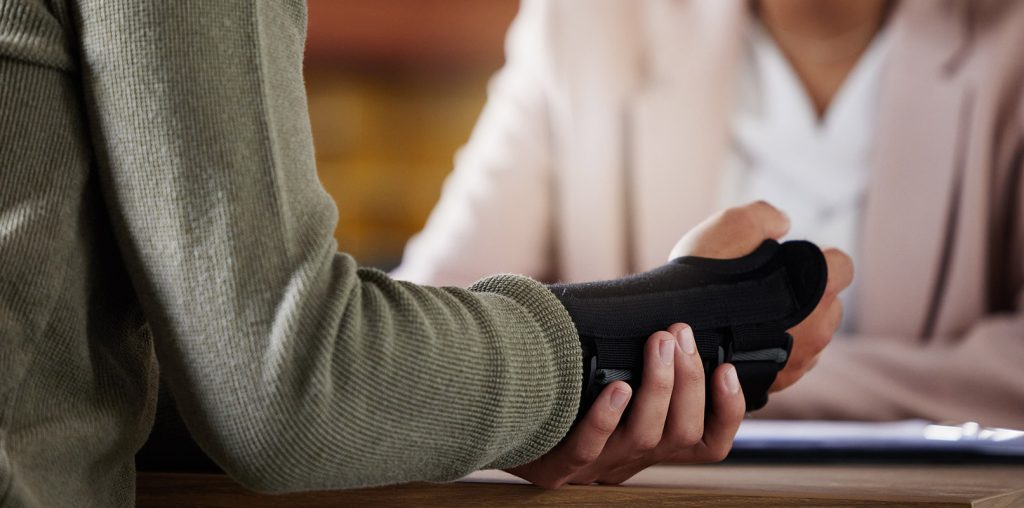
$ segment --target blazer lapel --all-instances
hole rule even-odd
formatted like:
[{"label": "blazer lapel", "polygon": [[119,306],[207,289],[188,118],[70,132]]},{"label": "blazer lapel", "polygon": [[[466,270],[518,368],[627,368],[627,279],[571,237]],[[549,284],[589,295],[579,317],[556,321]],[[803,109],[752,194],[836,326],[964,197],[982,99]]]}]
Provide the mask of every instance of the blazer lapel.
[{"label": "blazer lapel", "polygon": [[967,3],[902,2],[890,23],[893,43],[879,101],[878,127],[863,228],[863,235],[857,309],[857,330],[862,333],[902,337],[912,341],[926,333],[943,289],[949,237],[956,218],[959,178],[962,173],[970,100],[964,81],[955,77],[956,68],[968,41],[961,10]]},{"label": "blazer lapel", "polygon": [[714,211],[717,205],[717,193],[709,191],[719,187],[721,165],[727,148],[729,111],[733,102],[735,73],[746,15],[746,3],[715,0],[665,0],[651,3],[644,20],[648,41],[645,56],[645,76],[627,108],[625,144],[628,155],[625,160],[628,188],[624,190],[629,213],[627,243],[630,247],[630,270],[635,271],[651,268],[664,262],[675,242],[687,231]]}]

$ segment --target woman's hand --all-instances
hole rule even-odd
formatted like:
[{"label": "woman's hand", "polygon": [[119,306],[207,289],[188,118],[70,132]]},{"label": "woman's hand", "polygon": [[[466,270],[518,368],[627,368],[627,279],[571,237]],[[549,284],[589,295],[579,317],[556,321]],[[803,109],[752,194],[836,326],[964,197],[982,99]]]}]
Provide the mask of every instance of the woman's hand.
[{"label": "woman's hand", "polygon": [[[778,240],[789,231],[789,220],[783,213],[764,201],[758,201],[741,207],[727,209],[716,214],[687,233],[676,245],[672,251],[669,259],[688,255],[727,259],[742,257],[756,249],[766,239]],[[793,348],[786,366],[778,375],[770,390],[774,392],[788,387],[810,370],[839,327],[842,316],[842,303],[836,296],[852,282],[853,274],[852,260],[845,253],[833,248],[827,248],[822,250],[828,266],[828,281],[825,293],[815,310],[802,322],[789,331],[794,339]]]},{"label": "woman's hand", "polygon": [[[545,488],[556,488],[566,484],[619,484],[645,468],[658,462],[699,463],[720,461],[727,455],[744,414],[745,404],[734,367],[729,364],[720,365],[713,374],[713,409],[706,415],[703,365],[696,351],[692,332],[687,325],[675,324],[667,330],[654,333],[646,342],[643,379],[625,423],[620,425],[624,411],[633,395],[630,386],[623,382],[612,383],[603,390],[585,416],[572,430],[564,441],[539,459],[508,471]],[[690,231],[675,245],[670,258],[688,255],[727,259],[746,256],[767,239],[777,240],[789,231],[789,220],[784,214],[764,201],[719,212]],[[824,296],[810,316],[790,331],[794,338],[793,350],[787,365],[771,387],[773,391],[789,386],[809,370],[838,327],[843,311],[836,295],[852,281],[852,264],[848,256],[835,249],[824,249],[830,279]]]},{"label": "woman's hand", "polygon": [[823,252],[828,266],[828,280],[824,294],[818,305],[806,319],[788,331],[793,337],[793,347],[786,367],[779,373],[769,391],[775,392],[786,388],[794,383],[815,366],[823,350],[831,340],[841,324],[843,312],[842,303],[837,297],[840,292],[851,284],[853,276],[853,265],[851,259],[845,253],[833,248],[824,248]]},{"label": "woman's hand", "polygon": [[[655,332],[645,344],[645,365],[642,382],[635,397],[629,385],[620,381],[608,385],[597,398],[586,415],[572,430],[563,442],[535,461],[508,471],[544,488],[557,488],[565,484],[619,484],[651,465],[661,462],[695,463],[718,462],[727,455],[745,411],[744,400],[734,368],[728,364],[721,365],[713,374],[714,406],[709,415],[705,414],[705,383],[703,365],[697,352],[692,332],[685,324],[674,324],[666,331]],[[619,425],[631,397],[635,399],[624,425]]]}]

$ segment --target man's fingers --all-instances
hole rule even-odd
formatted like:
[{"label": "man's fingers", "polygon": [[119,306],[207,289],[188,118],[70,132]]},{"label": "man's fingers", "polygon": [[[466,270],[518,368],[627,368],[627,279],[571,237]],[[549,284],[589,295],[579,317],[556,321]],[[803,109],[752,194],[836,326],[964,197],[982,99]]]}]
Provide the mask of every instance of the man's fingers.
[{"label": "man's fingers", "polygon": [[745,403],[734,365],[729,364],[723,364],[716,369],[713,375],[713,408],[706,424],[703,440],[705,447],[701,454],[701,459],[712,462],[717,462],[723,460],[731,449],[734,438],[744,417],[745,409]]},{"label": "man's fingers", "polygon": [[656,448],[661,440],[674,386],[674,365],[679,347],[675,336],[666,331],[660,331],[653,334],[648,340],[645,346],[645,356],[643,378],[623,434],[616,435],[614,446],[617,451],[630,451],[634,455],[642,455]]},{"label": "man's fingers", "polygon": [[599,394],[585,416],[570,432],[566,439],[553,450],[536,461],[515,468],[509,471],[544,488],[553,489],[573,481],[573,475],[578,471],[590,465],[600,457],[609,438],[615,430],[632,395],[632,388],[624,382],[619,381],[610,384]]},{"label": "man's fingers", "polygon": [[849,286],[852,282],[854,274],[854,269],[852,260],[846,253],[834,248],[825,248],[823,252],[828,269],[828,280],[825,293],[828,296],[834,296]]},{"label": "man's fingers", "polygon": [[675,381],[668,418],[666,422],[662,443],[659,447],[659,456],[668,461],[675,455],[700,442],[704,429],[705,384],[703,364],[697,350],[692,330],[688,325],[676,324],[668,329],[680,342],[680,347],[677,353],[675,369]]},{"label": "man's fingers", "polygon": [[[681,357],[677,334],[663,331],[652,334],[645,345],[643,378],[633,404],[626,426],[612,437],[602,456],[589,471],[582,471],[580,476],[583,481],[595,480],[599,483],[620,483],[653,463],[654,453],[661,443],[675,384],[675,365]],[[680,332],[682,327],[674,325],[670,330]]]},{"label": "man's fingers", "polygon": [[606,443],[617,427],[624,410],[632,394],[632,388],[627,384],[621,381],[613,383],[606,387],[596,399],[582,421],[576,427],[562,445],[564,449],[564,460],[573,468],[581,468],[595,461],[601,454]]}]

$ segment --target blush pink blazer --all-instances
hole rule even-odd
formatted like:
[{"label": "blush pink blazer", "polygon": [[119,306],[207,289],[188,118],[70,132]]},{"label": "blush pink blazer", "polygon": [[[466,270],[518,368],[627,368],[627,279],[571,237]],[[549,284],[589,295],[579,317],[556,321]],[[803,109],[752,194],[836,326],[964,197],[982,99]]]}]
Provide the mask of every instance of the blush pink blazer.
[{"label": "blush pink blazer", "polygon": [[[538,278],[575,281],[612,278],[661,264],[678,237],[715,210],[743,27],[748,15],[745,2],[716,0],[527,0],[508,35],[507,64],[492,81],[488,103],[424,231],[411,241],[396,276],[428,284],[465,285],[492,272],[518,272]],[[815,369],[793,388],[775,395],[761,415],[779,417],[883,420],[918,417],[1024,428],[1024,140],[1024,2],[975,0],[901,0],[888,21],[893,44],[885,67],[860,253],[857,335],[835,339]]]}]

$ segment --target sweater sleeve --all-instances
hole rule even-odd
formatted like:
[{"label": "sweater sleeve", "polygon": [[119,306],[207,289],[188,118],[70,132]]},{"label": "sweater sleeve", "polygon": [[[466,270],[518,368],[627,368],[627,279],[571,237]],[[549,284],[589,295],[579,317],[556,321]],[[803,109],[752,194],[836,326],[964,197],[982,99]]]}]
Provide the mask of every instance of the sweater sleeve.
[{"label": "sweater sleeve", "polygon": [[524,277],[498,275],[467,289],[422,287],[392,280],[379,271],[359,268],[352,258],[339,252],[332,236],[338,213],[317,179],[302,74],[306,13],[302,0],[78,0],[71,3],[78,39],[87,112],[104,196],[120,248],[153,335],[162,372],[199,444],[234,477],[253,488],[270,491],[343,488],[420,480],[451,480],[481,467],[506,467],[529,461],[553,447],[567,432],[578,408],[581,373],[579,341],[567,312],[542,285]]}]

